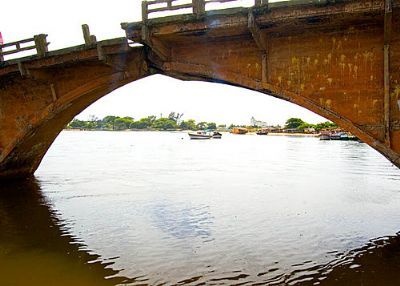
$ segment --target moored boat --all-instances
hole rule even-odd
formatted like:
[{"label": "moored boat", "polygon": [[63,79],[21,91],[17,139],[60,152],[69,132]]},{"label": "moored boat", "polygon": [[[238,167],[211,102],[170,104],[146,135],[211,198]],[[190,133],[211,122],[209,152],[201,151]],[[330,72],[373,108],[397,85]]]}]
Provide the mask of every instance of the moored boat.
[{"label": "moored boat", "polygon": [[249,131],[245,128],[239,127],[234,127],[233,129],[232,127],[231,133],[236,134],[245,134]]},{"label": "moored boat", "polygon": [[321,134],[319,137],[320,140],[330,140],[330,135],[328,134]]},{"label": "moored boat", "polygon": [[346,132],[336,132],[322,131],[319,135],[320,140],[330,140],[349,141],[360,141],[358,138],[350,133]]},{"label": "moored boat", "polygon": [[222,134],[219,132],[213,132],[212,138],[215,139],[221,139],[222,138]]},{"label": "moored boat", "polygon": [[331,133],[330,136],[330,140],[343,140],[341,136],[343,134],[339,133]]},{"label": "moored boat", "polygon": [[330,132],[326,131],[321,131],[319,135],[319,139],[322,140],[330,140]]},{"label": "moored boat", "polygon": [[199,140],[203,140],[210,139],[214,136],[213,135],[207,132],[203,131],[199,131],[195,132],[189,132],[188,134],[190,138],[190,139]]},{"label": "moored boat", "polygon": [[268,129],[261,129],[257,131],[256,134],[259,135],[268,135],[269,131],[268,133]]}]

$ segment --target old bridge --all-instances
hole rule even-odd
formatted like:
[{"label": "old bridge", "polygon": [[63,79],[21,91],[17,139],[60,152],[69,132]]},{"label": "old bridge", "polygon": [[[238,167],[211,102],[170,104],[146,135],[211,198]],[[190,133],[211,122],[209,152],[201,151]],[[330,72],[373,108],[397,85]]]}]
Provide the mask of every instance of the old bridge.
[{"label": "old bridge", "polygon": [[[0,46],[0,60],[5,55],[36,47],[37,55],[14,60],[0,62],[0,177],[6,178],[31,175],[35,171],[47,150],[61,130],[74,116],[96,100],[123,85],[152,74],[159,73],[186,80],[199,80],[219,82],[248,88],[295,103],[331,120],[354,134],[388,158],[394,165],[400,166],[400,0],[343,0],[297,1],[270,3],[265,0],[255,0],[253,7],[211,10],[207,7],[214,2],[235,2],[235,0],[198,0],[186,1],[166,0],[153,0],[142,3],[143,22],[134,23],[121,23],[122,28],[126,31],[126,38],[98,42],[90,33],[87,26],[83,26],[85,45],[48,53],[46,35],[38,35],[33,38]],[[190,10],[187,14],[157,18],[157,12],[178,11],[182,9]],[[142,44],[134,47],[128,44],[127,40]]]}]

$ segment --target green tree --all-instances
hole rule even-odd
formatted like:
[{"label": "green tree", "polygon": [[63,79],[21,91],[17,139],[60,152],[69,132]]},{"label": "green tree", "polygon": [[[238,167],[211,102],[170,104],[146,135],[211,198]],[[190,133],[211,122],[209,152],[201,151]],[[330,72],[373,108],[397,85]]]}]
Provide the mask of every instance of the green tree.
[{"label": "green tree", "polygon": [[327,122],[322,122],[315,125],[315,129],[319,131],[319,130],[324,129],[334,128],[338,128],[337,124],[334,123],[329,121],[325,121]]},{"label": "green tree", "polygon": [[125,130],[131,128],[132,125],[134,121],[132,117],[122,117],[124,118],[118,117],[120,118],[115,119],[114,124],[114,129],[117,130]]},{"label": "green tree", "polygon": [[153,115],[149,116],[148,115],[147,119],[149,123],[149,127],[150,126],[156,121],[157,117]]},{"label": "green tree", "polygon": [[208,122],[210,123],[207,123],[207,129],[211,130],[215,130],[217,127],[216,123],[212,122]]},{"label": "green tree", "polygon": [[201,122],[197,124],[197,129],[199,130],[203,130],[207,129],[208,124],[206,123],[208,122]]},{"label": "green tree", "polygon": [[99,129],[101,125],[101,120],[100,120],[94,115],[90,115],[89,118],[88,122],[87,120],[87,125],[88,129],[92,129],[91,130],[95,129]]},{"label": "green tree", "polygon": [[83,121],[78,119],[74,119],[67,125],[71,128],[81,129],[85,129],[87,128],[86,123],[86,121]]},{"label": "green tree", "polygon": [[167,118],[159,118],[153,123],[152,127],[161,130],[176,129],[177,127],[177,125],[175,121],[171,119]]},{"label": "green tree", "polygon": [[181,129],[186,130],[196,130],[197,128],[195,120],[191,119],[190,119],[186,121],[182,121],[179,126]]},{"label": "green tree", "polygon": [[315,128],[315,125],[305,122],[304,123],[297,127],[297,129],[302,130],[306,129],[307,128]]},{"label": "green tree", "polygon": [[131,128],[142,129],[150,128],[156,119],[156,117],[154,116],[149,116],[145,118],[141,118],[140,120],[136,121],[131,124]]},{"label": "green tree", "polygon": [[105,117],[101,120],[105,123],[112,123],[119,117],[115,116],[112,116],[110,115]]},{"label": "green tree", "polygon": [[305,123],[307,123],[302,120],[303,119],[297,118],[290,118],[286,121],[285,128],[288,129],[296,129],[300,126]]},{"label": "green tree", "polygon": [[112,116],[111,115],[104,117],[102,120],[102,126],[103,128],[108,129],[114,130],[115,128],[114,124],[116,119],[119,117],[115,116]]},{"label": "green tree", "polygon": [[180,113],[170,112],[169,116],[168,114],[168,119],[172,120],[176,122],[178,122],[181,118],[183,116],[183,112],[182,114]]}]

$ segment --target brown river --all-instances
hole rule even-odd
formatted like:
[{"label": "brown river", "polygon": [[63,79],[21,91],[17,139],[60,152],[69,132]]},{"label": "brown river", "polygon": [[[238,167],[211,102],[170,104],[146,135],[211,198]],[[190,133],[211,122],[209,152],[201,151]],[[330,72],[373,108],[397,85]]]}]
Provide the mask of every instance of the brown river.
[{"label": "brown river", "polygon": [[0,184],[0,286],[41,285],[335,285],[400,285],[400,171],[374,150],[361,142],[321,141],[315,138],[224,134],[222,140],[190,141],[186,133],[174,132],[71,132],[63,131],[50,149],[33,179]]}]

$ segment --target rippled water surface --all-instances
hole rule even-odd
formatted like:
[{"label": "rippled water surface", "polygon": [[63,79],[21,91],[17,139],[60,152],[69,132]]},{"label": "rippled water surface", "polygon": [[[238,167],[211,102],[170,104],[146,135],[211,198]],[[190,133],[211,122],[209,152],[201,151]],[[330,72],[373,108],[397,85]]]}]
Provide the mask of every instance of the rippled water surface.
[{"label": "rippled water surface", "polygon": [[186,133],[172,132],[62,132],[46,156],[36,174],[36,179],[0,185],[0,281],[8,285],[212,285],[400,285],[400,239],[397,233],[400,229],[400,171],[367,145],[355,142],[328,142],[313,138],[224,134],[222,140],[190,141]]}]

